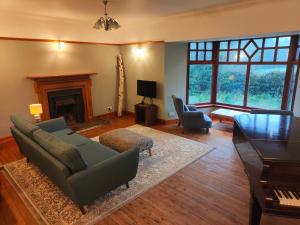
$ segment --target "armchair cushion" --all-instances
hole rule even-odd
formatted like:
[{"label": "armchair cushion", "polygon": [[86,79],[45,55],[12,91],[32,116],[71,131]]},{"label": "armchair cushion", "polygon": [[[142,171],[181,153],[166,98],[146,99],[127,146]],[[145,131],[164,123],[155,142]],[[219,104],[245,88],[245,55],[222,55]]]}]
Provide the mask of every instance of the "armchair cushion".
[{"label": "armchair cushion", "polygon": [[196,118],[203,119],[204,115],[203,112],[199,111],[185,111],[187,112],[183,112],[182,117],[183,118]]},{"label": "armchair cushion", "polygon": [[75,146],[69,144],[64,142],[58,138],[51,134],[47,132],[40,129],[38,129],[33,133],[33,137],[36,142],[40,145],[48,152],[59,161],[69,168],[71,172],[75,173],[82,170],[86,168],[86,165],[80,154],[76,149]]}]

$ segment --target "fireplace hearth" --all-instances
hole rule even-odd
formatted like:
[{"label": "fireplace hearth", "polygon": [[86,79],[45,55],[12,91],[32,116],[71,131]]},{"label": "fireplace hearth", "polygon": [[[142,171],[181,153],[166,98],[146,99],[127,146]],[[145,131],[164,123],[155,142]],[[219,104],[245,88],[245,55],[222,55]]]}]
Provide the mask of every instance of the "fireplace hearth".
[{"label": "fireplace hearth", "polygon": [[53,118],[64,117],[67,123],[82,122],[84,122],[84,104],[83,100],[82,91],[81,89],[67,89],[63,90],[53,91],[47,93],[48,95],[48,99],[50,116],[51,120]]}]

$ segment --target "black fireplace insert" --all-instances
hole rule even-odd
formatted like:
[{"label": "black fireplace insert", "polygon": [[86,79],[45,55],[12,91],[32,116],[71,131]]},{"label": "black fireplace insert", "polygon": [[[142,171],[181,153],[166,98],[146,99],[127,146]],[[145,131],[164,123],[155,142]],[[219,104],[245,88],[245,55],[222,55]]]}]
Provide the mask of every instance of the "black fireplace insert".
[{"label": "black fireplace insert", "polygon": [[56,91],[48,92],[48,97],[50,116],[52,118],[57,118],[63,116],[67,122],[67,123],[71,123],[75,122],[80,123],[85,121],[84,114],[84,103],[82,93],[82,89],[63,89],[65,90],[60,90]]}]

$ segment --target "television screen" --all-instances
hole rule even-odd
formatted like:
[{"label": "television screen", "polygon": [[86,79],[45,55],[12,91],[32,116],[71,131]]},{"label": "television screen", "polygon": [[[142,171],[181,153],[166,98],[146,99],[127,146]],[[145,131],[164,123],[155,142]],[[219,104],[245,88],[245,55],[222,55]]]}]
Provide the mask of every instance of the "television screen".
[{"label": "television screen", "polygon": [[154,81],[138,80],[137,81],[137,95],[146,97],[155,98],[156,98],[156,82]]}]

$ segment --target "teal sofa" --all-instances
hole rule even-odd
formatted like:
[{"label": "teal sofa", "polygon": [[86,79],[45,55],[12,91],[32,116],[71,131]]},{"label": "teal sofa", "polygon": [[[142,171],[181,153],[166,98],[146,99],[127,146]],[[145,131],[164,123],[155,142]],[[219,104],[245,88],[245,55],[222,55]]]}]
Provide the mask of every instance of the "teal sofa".
[{"label": "teal sofa", "polygon": [[139,157],[139,152],[137,148],[131,149],[123,153],[118,152],[97,142],[93,141],[78,134],[69,129],[63,118],[54,119],[36,124],[32,124],[21,117],[16,115],[11,115],[11,121],[15,125],[11,127],[11,131],[21,151],[26,157],[28,162],[32,163],[37,166],[40,170],[78,205],[83,213],[85,213],[84,206],[90,204],[96,199],[116,188],[125,184],[129,188],[128,182],[136,176]]}]

